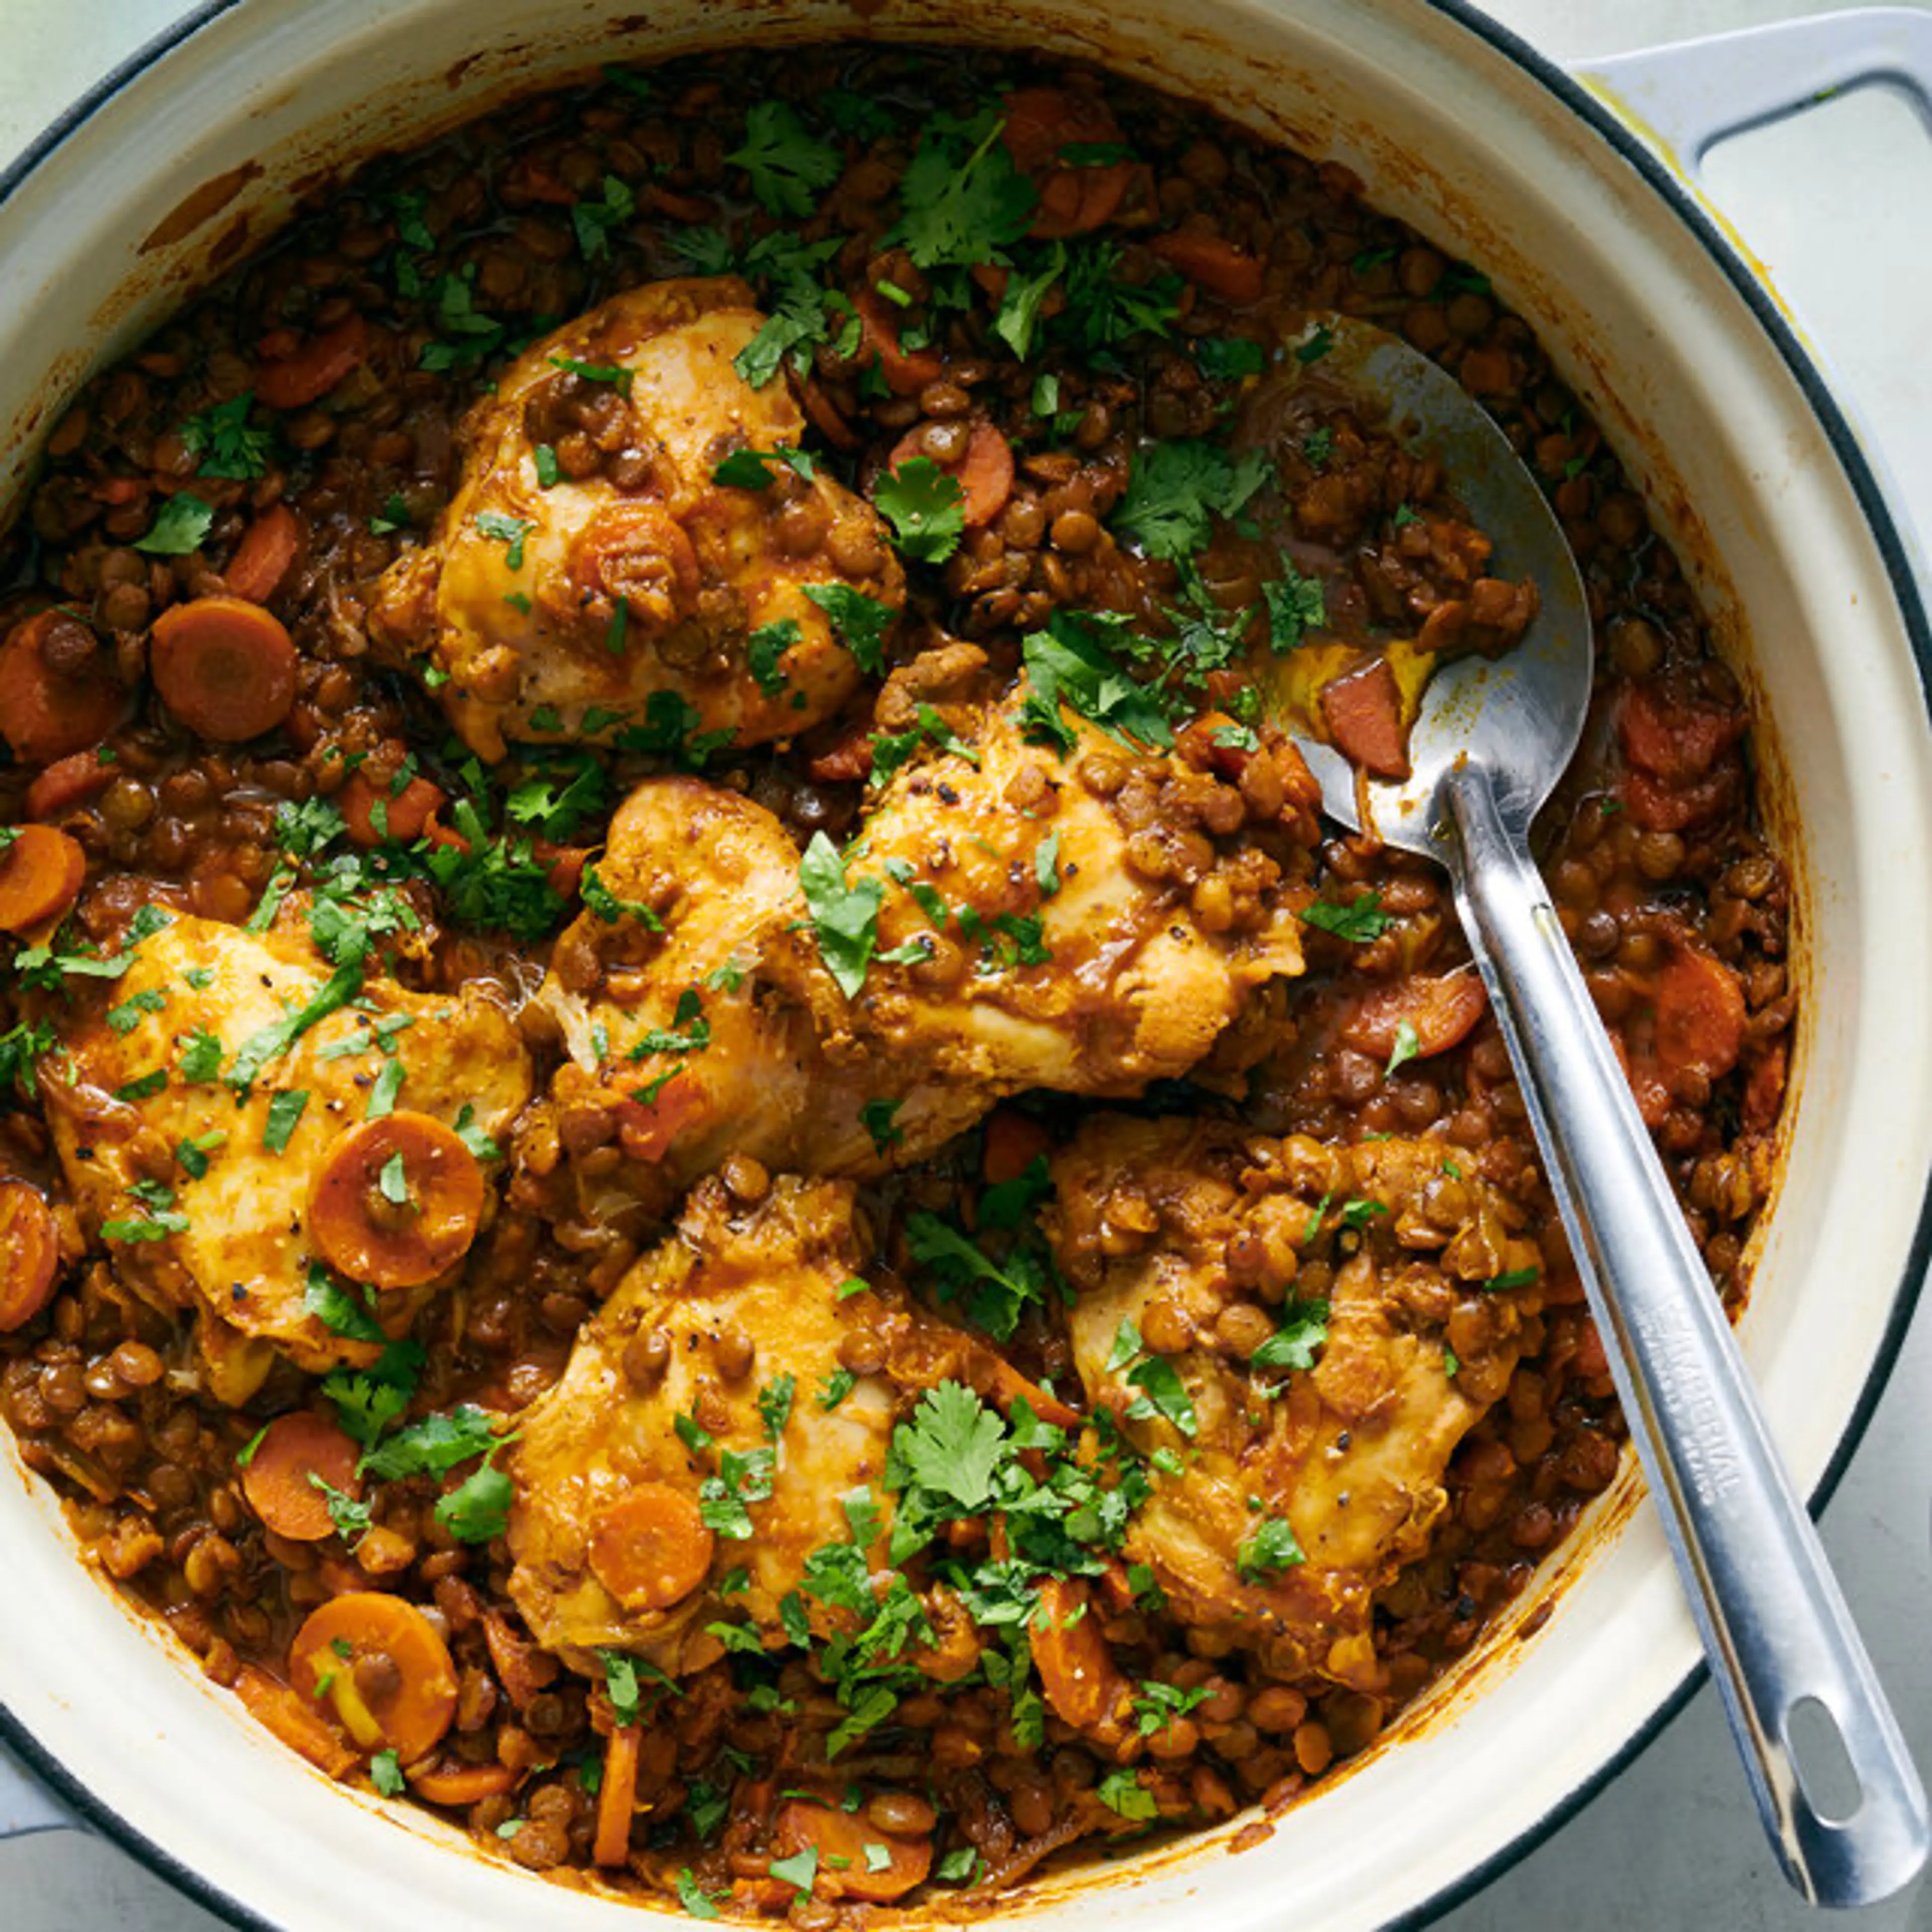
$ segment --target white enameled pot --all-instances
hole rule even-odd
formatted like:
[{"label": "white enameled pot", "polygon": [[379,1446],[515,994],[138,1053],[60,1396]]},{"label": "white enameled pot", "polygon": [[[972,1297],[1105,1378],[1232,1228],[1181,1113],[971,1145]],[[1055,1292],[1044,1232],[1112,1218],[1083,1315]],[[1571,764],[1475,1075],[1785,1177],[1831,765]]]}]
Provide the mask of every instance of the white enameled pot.
[{"label": "white enameled pot", "polygon": [[[1924,684],[1932,648],[1908,556],[1858,444],[1767,293],[1701,212],[1686,172],[1712,129],[1881,69],[1932,76],[1932,25],[1922,14],[1841,16],[1814,43],[1761,35],[1704,64],[1630,63],[1605,80],[1676,141],[1682,166],[1666,167],[1592,96],[1457,0],[1009,0],[998,10],[938,0],[656,0],[647,14],[622,0],[214,0],[64,120],[0,187],[0,501],[13,498],[46,430],[83,374],[133,344],[212,271],[269,233],[317,176],[377,150],[408,146],[536,85],[698,48],[848,34],[978,40],[1084,56],[1183,93],[1358,172],[1373,200],[1486,268],[1605,428],[1706,596],[1723,648],[1755,694],[1766,811],[1795,869],[1803,1021],[1779,1190],[1760,1234],[1744,1346],[1800,1490],[1820,1496],[1847,1456],[1896,1346],[1924,1262],[1932,1151],[1932,1005],[1918,994],[1932,934],[1932,756]],[[1407,1717],[1399,1738],[1281,1820],[1259,1847],[1231,1855],[1233,1832],[1036,1888],[1005,1915],[1026,1924],[1362,1929],[1419,1921],[1582,1801],[1686,1694],[1699,1653],[1664,1543],[1628,1473],[1480,1657]],[[163,1632],[134,1618],[80,1556],[55,1502],[0,1441],[0,1733],[70,1804],[220,1912],[284,1932],[430,1932],[534,1918],[560,1932],[623,1932],[640,1909],[534,1879],[424,1819],[333,1786],[246,1719]]]}]

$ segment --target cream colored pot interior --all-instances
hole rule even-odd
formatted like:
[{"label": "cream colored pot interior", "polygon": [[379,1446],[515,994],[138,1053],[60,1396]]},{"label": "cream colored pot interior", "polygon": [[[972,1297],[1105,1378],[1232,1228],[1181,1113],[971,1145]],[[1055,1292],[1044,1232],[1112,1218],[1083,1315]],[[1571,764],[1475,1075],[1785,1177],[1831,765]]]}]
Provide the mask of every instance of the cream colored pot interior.
[{"label": "cream colored pot interior", "polygon": [[[1,209],[0,418],[6,496],[76,380],[155,322],[220,259],[273,229],[298,186],[345,159],[416,141],[537,82],[698,46],[848,33],[986,40],[1085,56],[1185,92],[1358,171],[1374,200],[1480,263],[1538,328],[1648,491],[1760,696],[1770,802],[1800,880],[1808,998],[1798,1108],[1744,1336],[1779,1442],[1804,1490],[1822,1475],[1882,1346],[1932,1168],[1932,1005],[1918,994],[1932,940],[1932,776],[1922,697],[1878,550],[1804,396],[1724,276],[1652,190],[1566,106],[1465,26],[1413,0],[1025,0],[997,9],[915,0],[734,4],[665,0],[645,16],[580,0],[246,0],[148,69],[46,158]],[[1438,1696],[1387,1749],[1238,1856],[1216,1844],[1116,1867],[1013,1908],[1030,1923],[1212,1924],[1223,1932],[1293,1922],[1334,1932],[1382,1924],[1440,1893],[1521,1835],[1614,1756],[1682,1681],[1696,1652],[1661,1538],[1625,1487],[1598,1535],[1541,1585],[1555,1613],[1532,1640],[1499,1642],[1475,1672],[1482,1694]],[[497,1924],[531,1912],[554,1928],[621,1927],[626,1909],[474,1856],[457,1837],[337,1790],[246,1721],[79,1562],[57,1508],[10,1461],[0,1474],[0,1701],[104,1804],[239,1904],[289,1931]]]}]

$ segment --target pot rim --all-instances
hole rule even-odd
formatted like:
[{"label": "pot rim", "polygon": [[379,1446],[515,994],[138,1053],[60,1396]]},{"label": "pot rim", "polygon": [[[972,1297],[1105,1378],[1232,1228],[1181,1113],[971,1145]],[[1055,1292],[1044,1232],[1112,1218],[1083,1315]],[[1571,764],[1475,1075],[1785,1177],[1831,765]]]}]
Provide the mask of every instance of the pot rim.
[{"label": "pot rim", "polygon": [[[1637,174],[1726,278],[1777,352],[1816,422],[1870,532],[1902,621],[1928,722],[1932,722],[1932,615],[1899,526],[1904,506],[1895,512],[1822,371],[1781,308],[1688,184],[1649,144],[1564,66],[1468,0],[1419,0],[1535,81]],[[1384,1932],[1419,1932],[1520,1863],[1588,1804],[1648,1750],[1704,1685],[1709,1667],[1700,1658],[1618,1750],[1493,1853],[1384,1926]],[[83,1784],[0,1702],[0,1741],[85,1822],[182,1894],[242,1932],[280,1932],[279,1928],[188,1864]],[[1921,1298],[1932,1254],[1932,1172],[1923,1183],[1918,1216],[1884,1330],[1843,1432],[1807,1504],[1814,1520],[1829,1503],[1861,1444],[1891,1376]],[[214,21],[244,7],[246,0],[202,0],[82,93],[0,170],[0,206],[101,108]]]}]

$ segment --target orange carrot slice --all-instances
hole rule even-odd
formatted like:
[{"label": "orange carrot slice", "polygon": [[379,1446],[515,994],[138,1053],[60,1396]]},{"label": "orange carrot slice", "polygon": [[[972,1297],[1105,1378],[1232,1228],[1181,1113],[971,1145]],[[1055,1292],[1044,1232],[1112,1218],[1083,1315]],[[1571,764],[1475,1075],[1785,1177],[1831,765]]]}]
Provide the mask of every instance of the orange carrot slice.
[{"label": "orange carrot slice", "polygon": [[285,578],[300,548],[302,532],[298,518],[286,505],[278,502],[262,512],[249,526],[222,572],[224,580],[231,595],[256,603],[266,603]]},{"label": "orange carrot slice", "polygon": [[589,1564],[598,1579],[627,1610],[657,1610],[668,1608],[685,1599],[702,1583],[708,1574],[715,1546],[714,1533],[703,1521],[696,1499],[667,1484],[644,1480],[598,1512],[590,1529],[588,1551]]},{"label": "orange carrot slice", "polygon": [[946,365],[941,356],[929,349],[908,351],[902,346],[898,332],[883,298],[868,289],[853,296],[853,303],[861,325],[861,353],[876,356],[880,376],[894,395],[911,396],[944,376]]},{"label": "orange carrot slice", "polygon": [[[969,529],[984,526],[997,517],[1012,494],[1016,465],[1011,447],[1004,436],[991,424],[982,421],[974,424],[964,453],[950,472],[960,484],[964,496],[964,522]],[[920,441],[920,430],[916,428],[900,440],[889,459],[889,467],[896,472],[904,464],[927,454]]]},{"label": "orange carrot slice", "polygon": [[608,1744],[600,1789],[592,1852],[593,1862],[606,1868],[622,1866],[628,1856],[630,1832],[634,1814],[642,1726],[636,1722],[620,1726],[613,1732]]},{"label": "orange carrot slice", "polygon": [[454,1808],[465,1808],[487,1798],[507,1793],[514,1785],[516,1774],[504,1765],[494,1762],[472,1766],[438,1767],[406,1773],[413,1795],[428,1802]]},{"label": "orange carrot slice", "polygon": [[1121,130],[1112,113],[1096,97],[1051,87],[1019,88],[1006,98],[1001,137],[1018,166],[1034,178],[1040,202],[1028,233],[1037,238],[1059,238],[1092,230],[1111,219],[1120,205],[1136,172],[1135,164],[1125,160],[1082,164],[1063,158],[1068,148],[1114,146],[1121,142]]},{"label": "orange carrot slice", "polygon": [[297,657],[288,632],[278,619],[257,604],[237,596],[212,595],[171,607],[155,620],[152,634],[150,666],[158,689],[170,710],[190,730],[218,742],[238,743],[278,727],[287,716],[296,696]]},{"label": "orange carrot slice", "polygon": [[1084,1581],[1050,1577],[1041,1587],[1037,1610],[1029,1627],[1032,1652],[1046,1700],[1062,1720],[1083,1730],[1116,1721],[1130,1693],[1100,1629],[1098,1618]]},{"label": "orange carrot slice", "polygon": [[254,387],[256,400],[266,407],[283,410],[302,408],[326,395],[366,358],[368,328],[362,316],[352,314],[332,328],[311,337],[286,356],[264,362]]},{"label": "orange carrot slice", "polygon": [[886,1833],[861,1814],[847,1812],[836,1804],[799,1798],[784,1800],[773,1820],[772,1842],[775,1852],[785,1856],[815,1846],[819,1852],[815,1888],[821,1896],[883,1902],[902,1898],[927,1880],[932,1864],[933,1847],[930,1836]]},{"label": "orange carrot slice", "polygon": [[1386,660],[1380,658],[1324,686],[1318,700],[1330,736],[1342,754],[1372,776],[1405,778],[1411,770],[1400,712],[1400,696],[1393,670]]},{"label": "orange carrot slice", "polygon": [[420,1610],[400,1598],[378,1592],[354,1591],[336,1597],[314,1610],[300,1628],[290,1649],[290,1669],[295,1690],[338,1722],[360,1751],[367,1756],[388,1748],[406,1764],[425,1756],[443,1738],[454,1717],[458,1686],[456,1672],[445,1642]]},{"label": "orange carrot slice", "polygon": [[11,1332],[21,1328],[44,1310],[52,1294],[60,1258],[58,1233],[51,1209],[40,1192],[22,1179],[0,1180],[0,1332]]},{"label": "orange carrot slice", "polygon": [[1684,941],[1675,944],[1653,980],[1652,991],[1655,1005],[1654,1053],[1660,1069],[1666,1078],[1690,1071],[1714,1081],[1735,1067],[1742,1050],[1748,1015],[1742,984],[1736,972],[1703,946]]},{"label": "orange carrot slice", "polygon": [[453,1130],[433,1116],[405,1110],[360,1123],[336,1140],[310,1192],[309,1234],[328,1264],[352,1279],[386,1289],[412,1286],[431,1280],[462,1258],[476,1237],[484,1203],[484,1183],[479,1162]]},{"label": "orange carrot slice", "polygon": [[101,757],[98,746],[57,758],[34,778],[26,792],[26,815],[36,820],[51,820],[94,798],[112,783],[117,772],[112,763]]},{"label": "orange carrot slice", "polygon": [[113,678],[104,676],[66,676],[56,674],[41,656],[41,645],[61,614],[50,610],[16,625],[0,649],[0,732],[17,758],[29,764],[48,763],[98,743],[120,720],[126,708],[126,694]]},{"label": "orange carrot slice", "polygon": [[357,1754],[349,1748],[338,1731],[292,1690],[256,1666],[244,1664],[236,1685],[236,1693],[250,1714],[269,1732],[334,1779],[345,1777],[358,1762]]},{"label": "orange carrot slice", "polygon": [[368,848],[386,842],[406,843],[423,835],[433,814],[447,801],[442,789],[421,776],[410,778],[400,793],[373,783],[358,768],[346,782],[334,799],[352,842]]},{"label": "orange carrot slice", "polygon": [[1343,1024],[1340,1032],[1346,1045],[1384,1061],[1396,1052],[1405,1023],[1414,1030],[1415,1058],[1426,1058],[1458,1045],[1476,1025],[1486,1010],[1486,995],[1480,980],[1474,973],[1458,973],[1436,976],[1414,975],[1365,996]]},{"label": "orange carrot slice", "polygon": [[1198,287],[1232,306],[1244,307],[1259,301],[1264,291],[1264,266],[1260,260],[1220,236],[1178,230],[1153,237],[1148,244],[1150,251],[1176,269]]},{"label": "orange carrot slice", "polygon": [[64,914],[77,896],[86,874],[86,856],[77,842],[64,832],[44,825],[30,824],[14,828],[11,839],[0,855],[0,929],[22,933]]},{"label": "orange carrot slice", "polygon": [[294,1542],[320,1541],[334,1533],[334,1526],[323,1492],[310,1478],[319,1477],[336,1490],[357,1495],[358,1447],[335,1423],[313,1412],[302,1410],[280,1416],[268,1426],[241,1473],[243,1491],[251,1508],[268,1528]]}]

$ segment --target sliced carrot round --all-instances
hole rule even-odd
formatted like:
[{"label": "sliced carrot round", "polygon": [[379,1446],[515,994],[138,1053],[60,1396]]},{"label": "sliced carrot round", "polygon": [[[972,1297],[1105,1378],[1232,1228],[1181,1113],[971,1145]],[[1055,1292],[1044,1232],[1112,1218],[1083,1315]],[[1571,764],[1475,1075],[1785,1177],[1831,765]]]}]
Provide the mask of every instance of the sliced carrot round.
[{"label": "sliced carrot round", "polygon": [[1220,236],[1178,230],[1152,238],[1148,244],[1150,251],[1210,294],[1233,306],[1246,306],[1258,301],[1264,291],[1264,266],[1260,260]]},{"label": "sliced carrot round", "polygon": [[11,1332],[25,1325],[44,1308],[52,1294],[59,1259],[58,1237],[52,1213],[40,1192],[22,1179],[0,1180],[0,1332]]},{"label": "sliced carrot round", "polygon": [[817,1847],[817,1886],[822,1895],[880,1902],[900,1898],[926,1881],[931,1870],[934,1850],[930,1836],[886,1833],[861,1814],[848,1812],[836,1804],[794,1797],[783,1802],[773,1821],[774,1850],[783,1856]]},{"label": "sliced carrot round", "polygon": [[462,1258],[476,1235],[484,1203],[484,1183],[480,1163],[451,1128],[430,1115],[405,1110],[358,1124],[338,1138],[315,1178],[309,1201],[309,1233],[328,1263],[351,1279],[386,1289],[412,1286],[431,1280]]},{"label": "sliced carrot round", "polygon": [[270,1424],[241,1473],[244,1492],[250,1506],[267,1528],[291,1541],[324,1540],[335,1528],[324,1493],[311,1478],[320,1478],[332,1488],[352,1496],[357,1493],[358,1447],[336,1424],[314,1412],[304,1411],[284,1414]]},{"label": "sliced carrot round", "polygon": [[358,769],[345,783],[334,800],[352,842],[367,848],[388,842],[405,844],[423,835],[433,815],[446,801],[442,789],[421,776],[410,778],[400,792],[374,783]]},{"label": "sliced carrot round", "polygon": [[0,856],[0,928],[19,934],[63,914],[76,898],[86,874],[86,854],[77,842],[64,832],[44,825],[30,824],[13,828],[13,836]]},{"label": "sliced carrot round", "polygon": [[941,356],[930,350],[909,351],[902,346],[898,332],[883,298],[871,290],[861,290],[851,298],[861,325],[861,352],[876,356],[880,376],[895,395],[913,395],[944,375],[946,365]]},{"label": "sliced carrot round", "polygon": [[590,1530],[588,1552],[590,1565],[601,1582],[627,1610],[658,1610],[681,1602],[703,1582],[709,1571],[715,1546],[715,1534],[703,1520],[695,1498],[665,1483],[640,1482],[598,1513]]},{"label": "sliced carrot round", "polygon": [[1473,972],[1434,976],[1414,975],[1365,996],[1341,1027],[1345,1043],[1365,1054],[1385,1060],[1397,1052],[1405,1024],[1414,1030],[1414,1057],[1424,1058],[1448,1050],[1466,1037],[1486,1011],[1486,995],[1480,980]]},{"label": "sliced carrot round", "polygon": [[282,410],[303,407],[326,395],[365,358],[368,328],[363,317],[355,314],[301,343],[287,356],[263,363],[254,388],[256,398],[263,406]]},{"label": "sliced carrot round", "polygon": [[301,545],[302,527],[295,514],[285,503],[278,502],[262,511],[250,525],[221,573],[230,594],[257,603],[266,603],[280,585],[295,560]]},{"label": "sliced carrot round", "polygon": [[244,742],[273,729],[286,718],[296,695],[296,651],[284,626],[267,610],[242,597],[213,595],[172,606],[154,620],[149,662],[157,687],[170,709],[190,730],[220,742]]},{"label": "sliced carrot round", "polygon": [[703,584],[703,574],[689,537],[669,510],[654,501],[619,500],[602,512],[578,535],[572,547],[569,569],[572,583],[579,596],[602,597],[626,612],[622,629],[610,629],[601,643],[620,654],[626,644],[662,632],[692,614]]},{"label": "sliced carrot round", "polygon": [[[948,472],[959,482],[964,496],[964,522],[969,529],[984,526],[998,516],[1012,494],[1016,466],[1012,448],[1005,436],[988,422],[975,422],[963,456]],[[903,437],[892,452],[888,466],[895,472],[905,463],[928,454],[921,440],[922,429],[916,428]]]},{"label": "sliced carrot round", "polygon": [[30,764],[46,764],[98,743],[120,720],[126,708],[126,694],[111,676],[62,674],[47,664],[41,646],[58,623],[73,621],[56,610],[44,611],[15,626],[0,647],[0,733],[19,759]]},{"label": "sliced carrot round", "polygon": [[364,1755],[392,1749],[406,1765],[428,1754],[446,1733],[455,1714],[458,1681],[446,1644],[420,1610],[400,1598],[377,1592],[352,1591],[316,1608],[298,1630],[289,1652],[291,1681],[298,1694],[330,1712]]},{"label": "sliced carrot round", "polygon": [[46,766],[32,782],[26,796],[26,815],[36,820],[52,820],[98,796],[111,784],[117,774],[114,764],[103,758],[98,746],[58,758]]},{"label": "sliced carrot round", "polygon": [[1084,1583],[1070,1580],[1049,1577],[1041,1586],[1037,1610],[1029,1626],[1032,1653],[1047,1703],[1064,1722],[1084,1730],[1117,1718],[1130,1690],[1100,1629],[1098,1618]]},{"label": "sliced carrot round", "polygon": [[1660,1068],[1666,1077],[1690,1071],[1714,1081],[1735,1067],[1742,1048],[1748,1009],[1742,983],[1736,973],[1704,947],[1682,942],[1672,945],[1668,957],[1654,976],[1652,990],[1655,1006],[1654,1052]]}]

